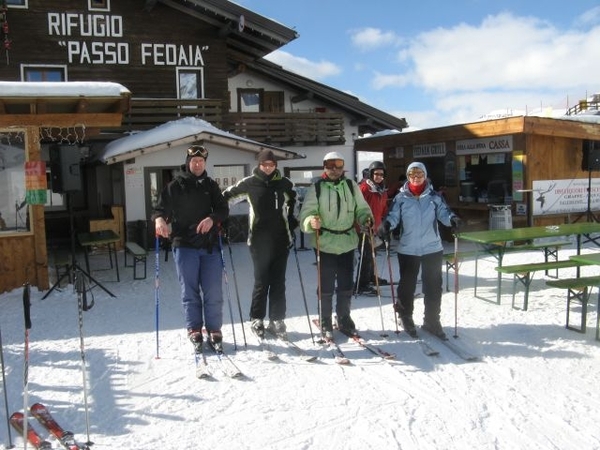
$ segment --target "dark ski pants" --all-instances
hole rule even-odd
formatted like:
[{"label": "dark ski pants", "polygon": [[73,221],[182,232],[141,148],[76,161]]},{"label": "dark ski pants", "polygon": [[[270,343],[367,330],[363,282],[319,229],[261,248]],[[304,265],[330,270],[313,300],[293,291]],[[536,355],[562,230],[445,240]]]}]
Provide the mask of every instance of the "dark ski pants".
[{"label": "dark ski pants", "polygon": [[442,271],[443,253],[442,251],[420,256],[398,254],[400,278],[398,289],[398,295],[400,310],[398,315],[412,317],[414,306],[414,298],[419,270],[421,270],[422,285],[424,297],[424,321],[438,321],[441,309],[442,283]]},{"label": "dark ski pants", "polygon": [[321,285],[320,314],[320,318],[331,318],[333,307],[332,302],[334,291],[336,294],[336,313],[338,318],[350,315],[351,309],[351,300],[353,284],[354,260],[355,249],[338,255],[335,254],[320,252],[320,281]]},{"label": "dark ski pants", "polygon": [[284,320],[286,312],[286,294],[285,279],[289,250],[286,243],[267,235],[267,239],[261,239],[259,244],[251,244],[250,251],[254,267],[254,286],[252,294],[252,301],[250,311],[250,317],[264,319],[267,313],[267,301],[268,303],[268,316],[270,320]]},{"label": "dark ski pants", "polygon": [[199,249],[179,247],[173,247],[173,253],[179,281],[181,288],[181,297],[187,329],[201,329],[203,324],[208,331],[221,330],[223,319],[222,311],[223,307],[222,282],[223,278],[223,267],[218,247],[214,247],[211,254],[205,249]]}]

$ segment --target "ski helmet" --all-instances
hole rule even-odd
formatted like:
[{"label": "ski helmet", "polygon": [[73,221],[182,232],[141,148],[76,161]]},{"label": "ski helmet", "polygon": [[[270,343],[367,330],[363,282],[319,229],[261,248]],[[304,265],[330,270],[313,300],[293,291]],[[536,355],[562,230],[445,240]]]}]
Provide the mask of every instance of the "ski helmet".
[{"label": "ski helmet", "polygon": [[338,159],[344,161],[344,157],[338,152],[329,152],[324,156],[323,161],[334,160]]},{"label": "ski helmet", "polygon": [[380,161],[373,161],[369,166],[369,178],[373,180],[373,172],[376,170],[383,170],[385,176],[386,172],[386,169],[384,163]]}]

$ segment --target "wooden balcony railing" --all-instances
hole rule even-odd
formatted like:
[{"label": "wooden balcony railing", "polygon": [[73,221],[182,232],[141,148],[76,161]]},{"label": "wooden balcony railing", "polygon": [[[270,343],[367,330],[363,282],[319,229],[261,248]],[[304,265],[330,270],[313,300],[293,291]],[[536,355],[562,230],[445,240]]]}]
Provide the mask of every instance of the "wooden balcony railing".
[{"label": "wooden balcony railing", "polygon": [[343,115],[338,113],[231,113],[223,116],[223,129],[239,136],[261,142],[276,145],[288,145],[297,144],[301,145],[320,144],[339,144],[344,142],[344,124]]},{"label": "wooden balcony railing", "polygon": [[223,130],[245,138],[273,145],[290,145],[339,144],[344,142],[344,119],[341,113],[223,113],[223,102],[219,100],[196,100],[141,98],[132,98],[129,110],[125,113],[120,127],[105,129],[94,139],[114,139],[120,137],[125,133],[135,131],[144,131],[158,126],[164,123],[186,117],[196,117],[202,119]]},{"label": "wooden balcony railing", "polygon": [[144,131],[156,127],[167,122],[186,117],[196,117],[204,120],[220,128],[222,127],[222,100],[191,99],[193,100],[156,98],[132,98],[129,110],[123,115],[122,126],[115,128],[103,129],[101,135],[95,138],[114,139],[125,132]]},{"label": "wooden balcony railing", "polygon": [[566,115],[576,115],[581,113],[585,111],[592,110],[596,111],[600,110],[600,101],[595,101],[581,100],[575,105],[567,110]]}]

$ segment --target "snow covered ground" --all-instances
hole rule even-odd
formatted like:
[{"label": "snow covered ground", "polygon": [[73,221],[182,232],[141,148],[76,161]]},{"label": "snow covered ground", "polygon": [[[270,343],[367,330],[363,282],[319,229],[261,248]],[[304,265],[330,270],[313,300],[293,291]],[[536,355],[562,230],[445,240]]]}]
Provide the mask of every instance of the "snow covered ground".
[{"label": "snow covered ground", "polygon": [[[501,305],[473,297],[474,262],[462,263],[458,299],[458,340],[480,355],[480,362],[465,362],[433,339],[429,343],[441,352],[437,357],[426,356],[417,344],[396,333],[389,286],[382,288],[382,311],[377,297],[360,297],[353,302],[353,318],[364,335],[398,357],[389,363],[345,340],[340,344],[352,362],[347,366],[336,365],[330,354],[313,345],[305,310],[296,260],[292,251],[288,265],[288,326],[292,340],[320,358],[315,362],[304,362],[281,346],[278,363],[264,359],[246,322],[245,335],[240,321],[229,255],[225,249],[237,347],[235,352],[229,309],[225,300],[225,347],[245,376],[233,380],[225,376],[214,359],[210,359],[211,380],[196,379],[191,345],[186,339],[173,263],[160,258],[159,360],[156,355],[154,256],[148,259],[148,279],[132,281],[132,269],[123,267],[123,254],[118,254],[122,280],[115,283],[113,271],[93,271],[93,275],[118,297],[112,298],[98,288],[93,289],[95,306],[83,315],[89,427],[93,448],[154,449],[393,449],[600,449],[600,436],[598,432],[600,343],[593,339],[597,311],[595,290],[588,318],[586,335],[565,329],[566,291],[547,288],[540,273],[532,284],[528,312],[511,309],[511,280],[505,278]],[[32,290],[28,403],[44,402],[62,424],[85,442],[87,431],[76,296],[70,286],[41,300],[44,293]],[[20,289],[0,296],[0,321],[4,350],[8,402],[11,412],[23,409],[24,324]],[[246,245],[232,245],[244,319],[248,313],[253,271]],[[313,251],[297,251],[311,317],[316,317],[316,274]],[[492,259],[481,260],[479,294],[495,300],[495,273]],[[454,333],[455,292],[444,293],[442,319],[450,335]],[[541,260],[541,252],[507,255],[506,262]],[[4,407],[0,413],[0,449],[9,444]],[[383,254],[378,259],[381,274],[388,278],[387,263]],[[415,320],[420,323],[422,301],[416,301]],[[12,442],[22,449],[22,440],[11,430]],[[106,264],[99,256],[92,259],[92,268]],[[585,267],[583,274],[597,274],[598,268]],[[560,252],[564,258],[576,251],[568,248]],[[393,272],[397,279],[397,261],[392,258]],[[381,337],[382,325],[389,337]],[[599,251],[588,246],[583,252]],[[58,441],[48,438],[57,449]]]}]

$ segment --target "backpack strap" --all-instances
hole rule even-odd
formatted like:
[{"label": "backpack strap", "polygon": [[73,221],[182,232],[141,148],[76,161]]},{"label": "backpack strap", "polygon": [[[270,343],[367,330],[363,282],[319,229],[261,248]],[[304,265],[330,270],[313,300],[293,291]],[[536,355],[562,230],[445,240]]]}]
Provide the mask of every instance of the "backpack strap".
[{"label": "backpack strap", "polygon": [[[315,189],[317,201],[319,199],[321,191],[321,183],[324,179],[320,179],[315,182]],[[345,180],[349,188],[353,195],[354,196],[355,194],[352,182],[349,178],[346,178]]]}]

